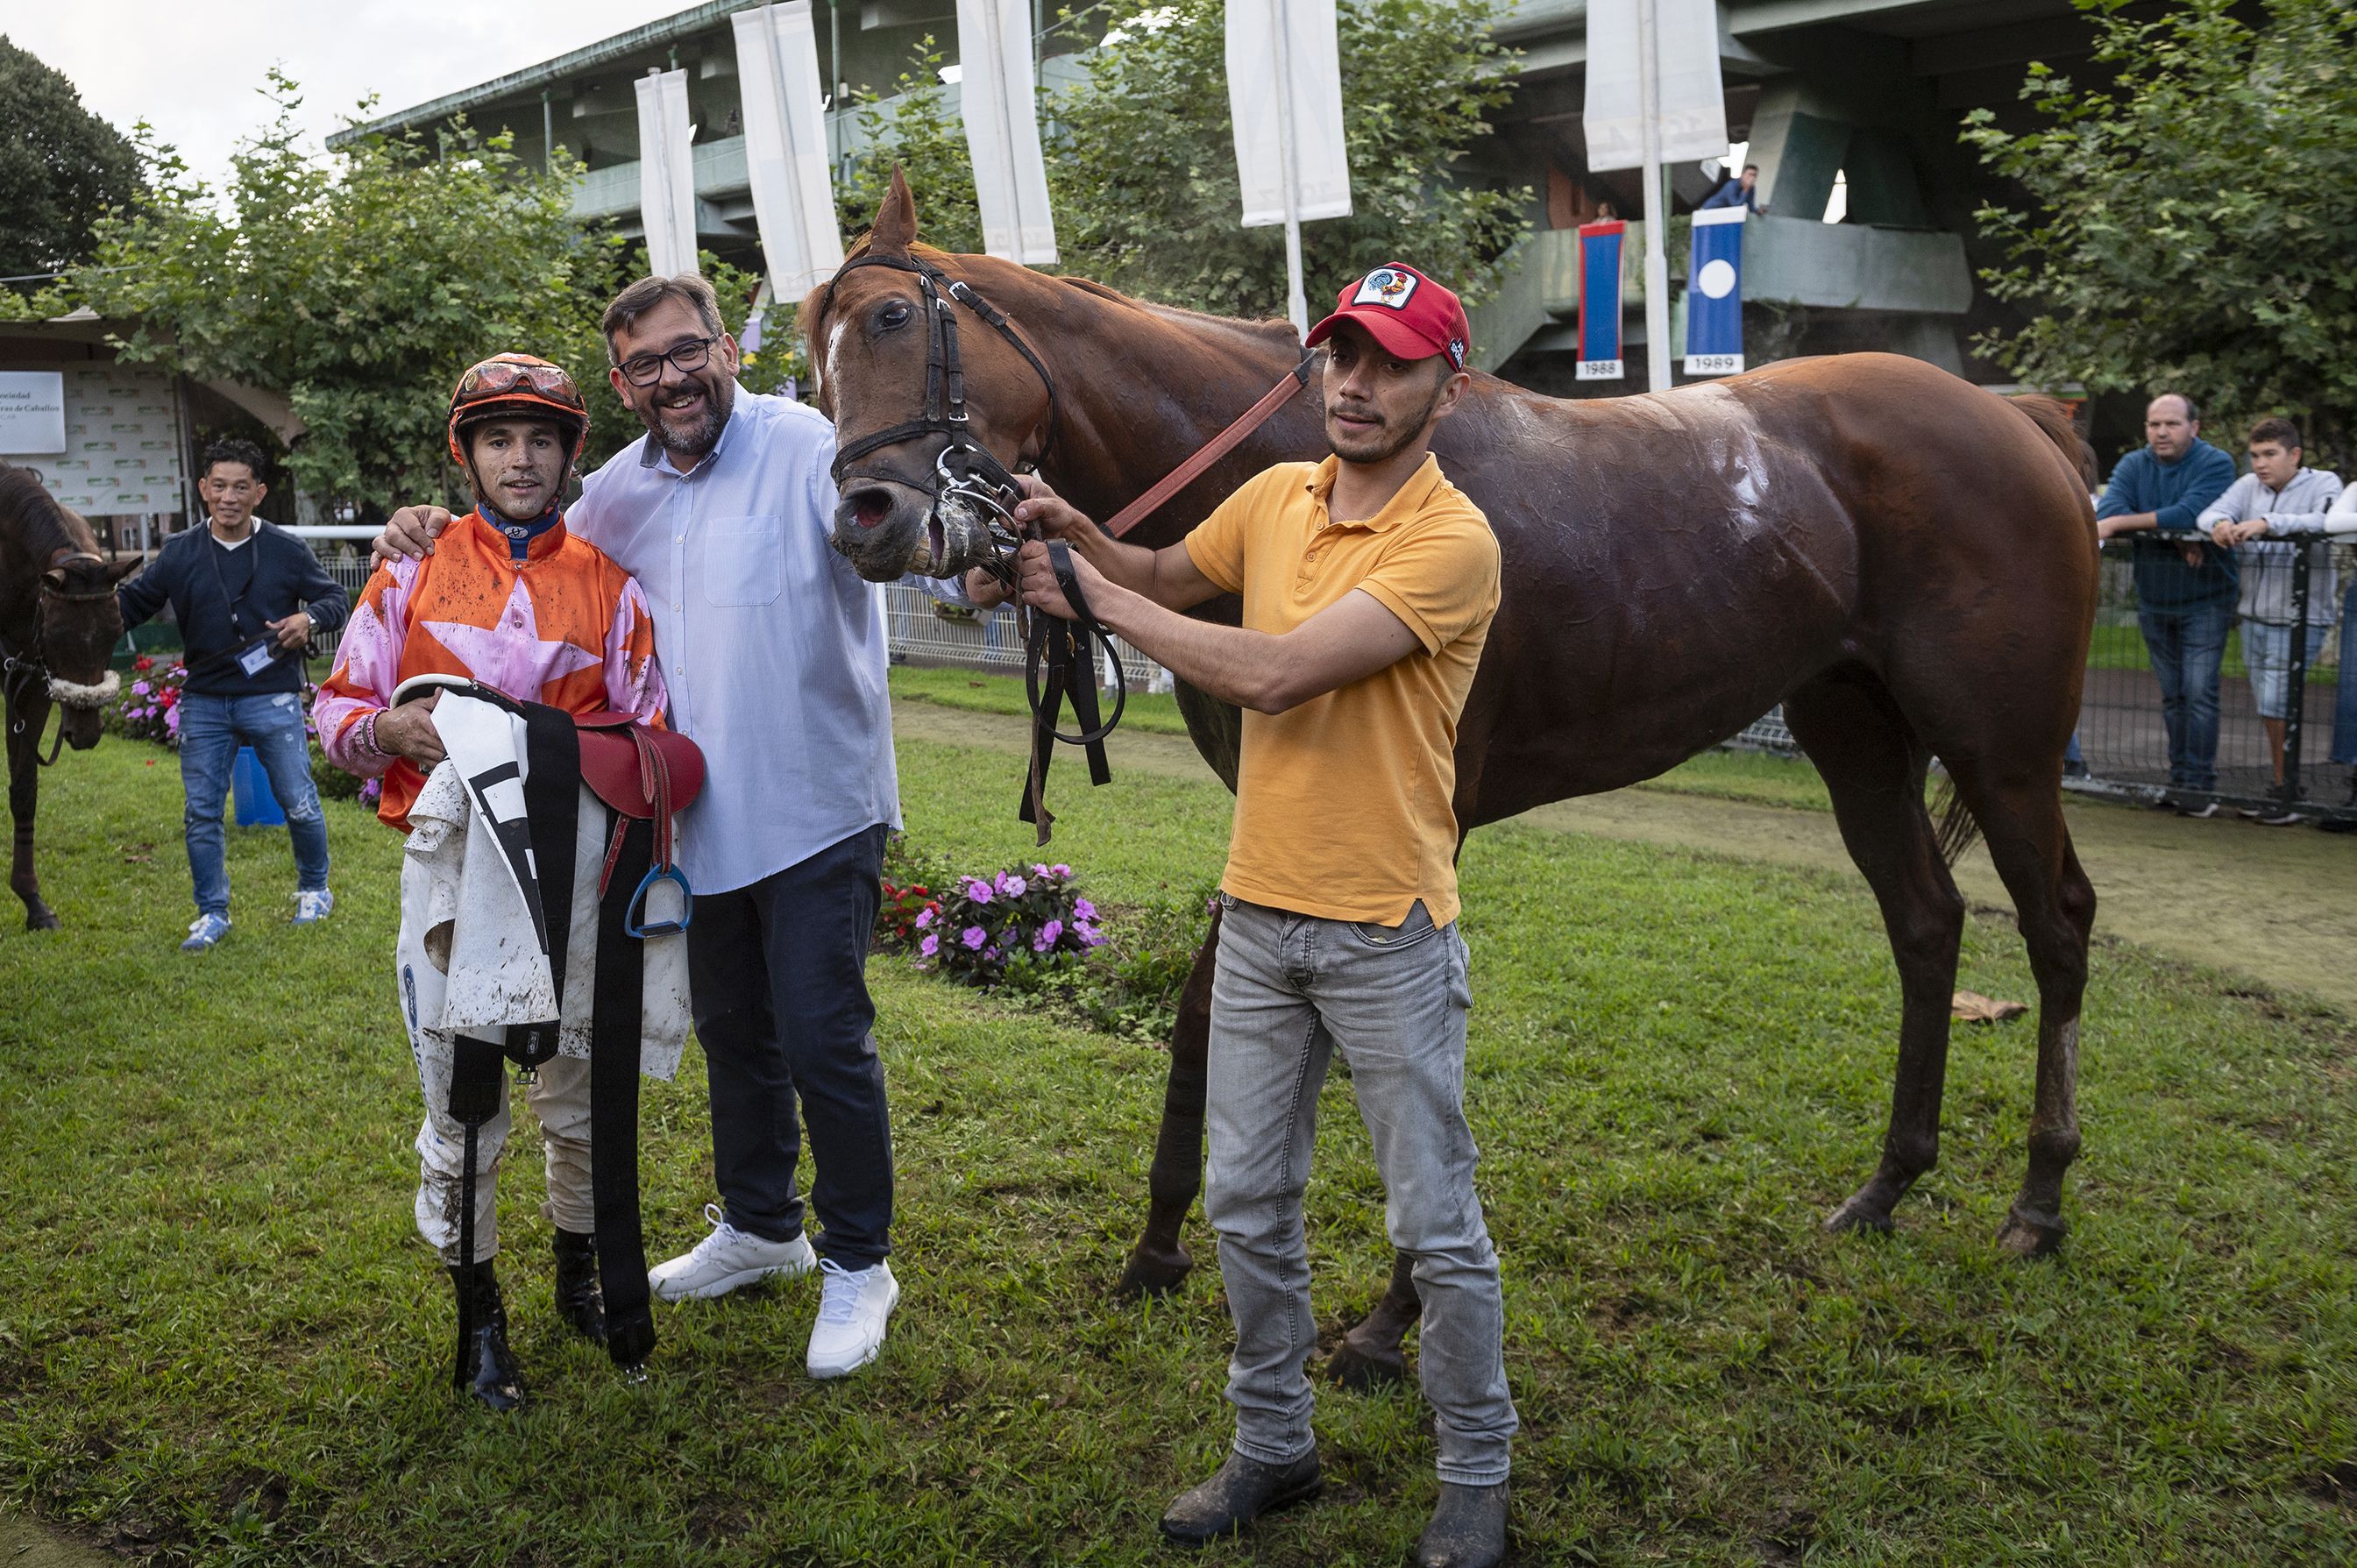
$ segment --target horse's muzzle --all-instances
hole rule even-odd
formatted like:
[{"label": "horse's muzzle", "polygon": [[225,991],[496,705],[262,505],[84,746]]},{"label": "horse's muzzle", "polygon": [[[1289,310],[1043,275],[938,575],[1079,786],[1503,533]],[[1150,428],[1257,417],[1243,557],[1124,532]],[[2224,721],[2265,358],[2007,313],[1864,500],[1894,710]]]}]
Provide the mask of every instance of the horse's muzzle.
[{"label": "horse's muzzle", "polygon": [[894,479],[866,475],[848,475],[842,480],[830,542],[865,579],[888,582],[908,574],[939,577],[953,577],[991,558],[994,553],[987,521],[978,510],[954,495],[938,501],[932,493]]}]

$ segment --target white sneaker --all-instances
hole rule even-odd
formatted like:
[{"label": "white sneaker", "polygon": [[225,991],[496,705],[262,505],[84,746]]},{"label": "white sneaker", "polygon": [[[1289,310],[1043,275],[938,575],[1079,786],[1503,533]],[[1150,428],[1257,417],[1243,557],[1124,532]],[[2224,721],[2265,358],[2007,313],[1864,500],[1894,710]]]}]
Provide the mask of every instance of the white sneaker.
[{"label": "white sneaker", "polygon": [[297,909],[291,922],[298,926],[317,923],[326,918],[334,908],[334,897],[328,889],[300,890],[296,896]]},{"label": "white sneaker", "polygon": [[806,1234],[786,1242],[773,1241],[739,1230],[727,1223],[719,1206],[707,1203],[704,1215],[714,1230],[689,1252],[664,1262],[648,1272],[651,1294],[665,1302],[717,1297],[764,1278],[797,1276],[810,1272],[819,1262]]},{"label": "white sneaker", "polygon": [[899,1286],[885,1261],[860,1271],[847,1271],[830,1260],[821,1260],[822,1298],[805,1360],[809,1375],[819,1380],[841,1377],[876,1359],[885,1340],[888,1319],[899,1296]]}]

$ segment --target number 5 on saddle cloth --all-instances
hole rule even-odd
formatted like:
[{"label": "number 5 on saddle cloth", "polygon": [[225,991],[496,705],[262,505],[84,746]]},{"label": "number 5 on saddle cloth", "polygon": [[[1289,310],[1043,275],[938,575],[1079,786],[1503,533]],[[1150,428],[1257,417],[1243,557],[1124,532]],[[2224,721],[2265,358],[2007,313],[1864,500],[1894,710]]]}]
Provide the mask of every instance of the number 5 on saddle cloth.
[{"label": "number 5 on saddle cloth", "polygon": [[[430,1053],[448,1053],[448,1115],[465,1130],[464,1186],[457,1237],[460,1259],[474,1259],[479,1132],[499,1112],[502,1058],[529,1071],[561,1050],[590,1060],[591,1192],[609,1355],[626,1371],[641,1367],[654,1343],[638,1201],[637,1131],[639,1072],[667,1078],[675,1070],[688,1025],[684,932],[692,916],[692,891],[673,863],[674,819],[701,791],[705,766],[694,742],[618,714],[570,714],[450,676],[422,676],[402,683],[395,704],[443,688],[434,716],[447,752],[411,813],[413,831],[404,863],[400,964],[404,1012],[423,1071]],[[462,1307],[457,1380],[465,1382],[470,1304]]]}]

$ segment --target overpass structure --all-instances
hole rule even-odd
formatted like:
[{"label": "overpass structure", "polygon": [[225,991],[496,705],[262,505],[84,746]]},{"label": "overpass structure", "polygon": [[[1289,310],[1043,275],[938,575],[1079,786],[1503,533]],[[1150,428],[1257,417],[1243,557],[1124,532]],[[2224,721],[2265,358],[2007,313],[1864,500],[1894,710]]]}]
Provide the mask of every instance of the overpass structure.
[{"label": "overpass structure", "polygon": [[[2066,0],[1732,0],[1717,7],[1730,134],[1760,167],[1763,215],[1748,231],[1745,273],[1747,354],[1754,363],[1801,353],[1875,348],[1904,352],[1971,374],[1970,336],[2004,317],[1974,285],[1976,267],[1993,263],[1976,239],[1972,212],[2003,189],[1957,138],[1964,113],[1983,106],[2012,118],[2029,61],[2083,66],[2092,31]],[[650,70],[690,70],[699,239],[724,257],[759,267],[729,15],[760,0],[709,1],[527,69],[401,111],[330,138],[331,147],[372,132],[427,128],[462,115],[478,127],[510,131],[527,159],[560,145],[586,165],[575,212],[638,229],[638,146],[632,80]],[[1480,362],[1539,389],[1573,396],[1625,392],[1630,384],[1573,381],[1577,274],[1573,230],[1609,201],[1623,214],[1641,209],[1636,174],[1589,171],[1582,133],[1587,0],[1505,0],[1492,26],[1498,40],[1522,52],[1517,85],[1489,138],[1453,177],[1530,190],[1534,231],[1512,259],[1501,290],[1475,313]],[[821,60],[838,105],[862,86],[890,86],[927,36],[954,68],[954,13],[950,0],[827,0],[814,8]],[[1072,54],[1093,40],[1046,21],[1037,32],[1045,86],[1073,78]],[[1673,170],[1674,212],[1684,212],[1714,188],[1715,177],[1690,164]],[[1642,343],[1638,236],[1631,238],[1624,343]],[[828,125],[838,161],[856,150],[858,115],[831,110]],[[1673,234],[1674,278],[1684,260]]]}]

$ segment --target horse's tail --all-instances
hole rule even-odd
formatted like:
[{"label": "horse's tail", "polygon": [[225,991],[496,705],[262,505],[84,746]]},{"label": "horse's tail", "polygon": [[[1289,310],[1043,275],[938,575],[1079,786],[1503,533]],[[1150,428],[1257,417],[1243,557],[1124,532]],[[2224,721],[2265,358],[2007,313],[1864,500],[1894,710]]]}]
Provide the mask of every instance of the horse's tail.
[{"label": "horse's tail", "polygon": [[1943,772],[1932,805],[1932,811],[1936,819],[1936,845],[1944,864],[1952,868],[1979,837],[1979,826],[1965,805],[1953,778]]},{"label": "horse's tail", "polygon": [[2008,394],[2007,401],[2029,417],[2053,445],[2086,487],[2093,488],[2096,478],[2096,462],[2093,448],[2078,433],[2069,406],[2056,398],[2040,394]]}]

